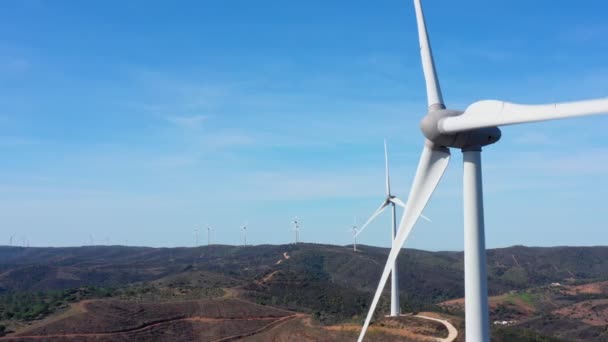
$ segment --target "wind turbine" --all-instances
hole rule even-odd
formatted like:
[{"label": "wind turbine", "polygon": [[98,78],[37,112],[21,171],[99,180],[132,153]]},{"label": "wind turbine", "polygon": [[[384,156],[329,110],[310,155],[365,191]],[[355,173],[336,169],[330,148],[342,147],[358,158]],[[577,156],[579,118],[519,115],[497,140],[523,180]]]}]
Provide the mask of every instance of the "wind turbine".
[{"label": "wind turbine", "polygon": [[353,235],[353,251],[356,252],[357,252],[357,236],[359,231],[356,224],[356,220],[355,218],[355,223],[352,227],[350,231],[352,231]]},{"label": "wind turbine", "polygon": [[464,249],[465,275],[465,321],[467,341],[489,341],[489,326],[483,205],[482,190],[481,147],[498,142],[502,134],[498,126],[608,113],[608,98],[538,105],[525,105],[493,100],[486,100],[473,103],[463,111],[449,110],[444,104],[435,68],[420,0],[414,0],[419,37],[421,57],[427,92],[428,112],[421,122],[421,130],[425,137],[425,141],[406,207],[376,292],[358,340],[362,342],[393,265],[404,243],[442,177],[448,165],[450,157],[450,148],[462,149],[463,155],[463,191],[465,243]]},{"label": "wind turbine", "polygon": [[[396,205],[405,208],[405,203],[391,193],[390,180],[389,166],[387,146],[386,140],[384,140],[385,172],[385,180],[386,196],[380,207],[376,210],[359,230],[355,237],[355,238],[364,231],[367,226],[384,211],[387,207],[391,206],[391,216],[392,220],[391,231],[391,242],[393,242],[397,233],[396,216]],[[394,317],[400,315],[399,290],[397,268],[397,262],[396,258],[392,266],[391,287],[391,311],[390,316]],[[422,218],[430,222],[432,220],[421,214]]]},{"label": "wind turbine", "polygon": [[195,247],[199,247],[199,229],[197,228],[194,229],[195,241]]},{"label": "wind turbine", "polygon": [[9,246],[12,246],[14,237],[15,237],[15,234],[14,234],[10,236],[9,242]]},{"label": "wind turbine", "polygon": [[294,224],[295,242],[295,244],[298,244],[299,242],[299,227],[300,229],[299,222],[297,217],[297,215],[292,223]]},{"label": "wind turbine", "polygon": [[243,239],[243,242],[244,246],[247,246],[247,224],[246,224],[241,227]]},{"label": "wind turbine", "polygon": [[211,241],[211,231],[214,229],[210,226],[207,226],[207,246],[209,246]]}]

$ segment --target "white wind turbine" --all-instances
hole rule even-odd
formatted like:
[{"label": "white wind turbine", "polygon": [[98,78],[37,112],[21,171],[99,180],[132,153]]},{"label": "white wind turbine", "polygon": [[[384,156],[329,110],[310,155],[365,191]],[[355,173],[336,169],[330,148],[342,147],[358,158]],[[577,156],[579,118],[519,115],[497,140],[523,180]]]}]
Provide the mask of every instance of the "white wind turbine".
[{"label": "white wind turbine", "polygon": [[294,224],[294,228],[293,228],[295,236],[295,244],[298,244],[299,242],[299,235],[300,223],[298,220],[297,215],[292,223]]},{"label": "white wind turbine", "polygon": [[500,126],[597,114],[608,113],[608,98],[561,103],[534,105],[525,105],[493,100],[487,100],[476,102],[468,106],[464,112],[447,109],[443,101],[430,47],[420,0],[414,0],[417,21],[422,63],[426,85],[428,104],[428,113],[421,121],[421,129],[426,139],[404,212],[386,264],[358,341],[362,342],[395,260],[409,234],[418,219],[447,168],[450,157],[450,148],[462,149],[463,155],[463,191],[465,242],[464,252],[465,272],[465,322],[467,341],[489,341],[489,328],[485,244],[481,168],[481,148],[498,141],[501,136]]},{"label": "white wind turbine", "polygon": [[195,247],[199,247],[199,228],[195,228],[194,230],[195,240]]},{"label": "white wind turbine", "polygon": [[241,227],[243,241],[243,245],[246,246],[247,246],[247,224],[246,224]]},{"label": "white wind turbine", "polygon": [[[391,193],[390,182],[389,164],[388,157],[387,144],[385,139],[384,144],[385,166],[385,178],[386,196],[380,207],[376,210],[359,230],[355,237],[362,233],[364,229],[388,207],[391,206],[391,216],[392,220],[391,231],[391,242],[393,242],[397,233],[396,216],[396,205],[405,208],[405,203]],[[390,316],[397,316],[400,314],[399,293],[397,266],[397,262],[396,258],[392,265],[391,288],[391,311]],[[431,220],[427,217],[421,214],[422,218],[430,222]]]},{"label": "white wind turbine", "polygon": [[210,226],[207,226],[206,231],[207,229],[207,246],[209,246],[211,241],[211,231],[214,229]]},{"label": "white wind turbine", "polygon": [[357,226],[356,217],[355,217],[354,221],[354,225],[348,231],[348,232],[352,232],[353,236],[353,251],[355,252],[359,251],[357,249],[357,236],[360,231]]}]

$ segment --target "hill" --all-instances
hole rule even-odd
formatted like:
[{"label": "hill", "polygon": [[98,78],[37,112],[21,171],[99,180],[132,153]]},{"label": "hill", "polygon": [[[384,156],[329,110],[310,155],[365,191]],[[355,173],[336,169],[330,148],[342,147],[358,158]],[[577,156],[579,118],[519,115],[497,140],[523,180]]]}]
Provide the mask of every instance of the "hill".
[{"label": "hill", "polygon": [[[219,245],[191,248],[161,248],[110,246],[55,248],[0,247],[0,319],[10,328],[20,326],[13,321],[39,319],[79,301],[107,297],[141,303],[155,303],[219,298],[228,295],[241,298],[251,302],[309,315],[315,321],[325,325],[349,322],[359,324],[370,302],[388,253],[388,249],[369,246],[359,246],[360,251],[355,253],[350,246],[307,244],[234,247]],[[542,288],[552,283],[574,285],[608,280],[608,247],[561,247],[543,248],[515,246],[507,248],[488,250],[489,292],[496,296]],[[463,311],[457,307],[447,308],[436,304],[463,297],[463,252],[431,252],[405,248],[399,259],[402,311],[446,311],[461,316]],[[385,297],[380,306],[378,317],[387,311],[388,303]],[[542,311],[530,311],[526,317],[534,317]],[[542,329],[530,329],[541,334],[547,333]],[[565,313],[570,318],[581,321],[572,314]],[[593,299],[602,299],[603,293]],[[597,307],[603,303],[591,303]]]}]

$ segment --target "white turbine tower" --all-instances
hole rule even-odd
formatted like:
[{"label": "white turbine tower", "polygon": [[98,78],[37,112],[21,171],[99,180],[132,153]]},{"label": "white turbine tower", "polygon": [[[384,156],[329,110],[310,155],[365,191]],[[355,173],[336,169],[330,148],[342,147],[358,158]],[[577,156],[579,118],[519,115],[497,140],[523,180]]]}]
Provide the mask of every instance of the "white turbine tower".
[{"label": "white turbine tower", "polygon": [[194,229],[195,241],[195,246],[193,247],[199,247],[199,229],[197,228]]},{"label": "white turbine tower", "polygon": [[481,147],[498,142],[501,136],[500,126],[597,114],[608,113],[608,98],[561,103],[534,105],[525,105],[493,100],[487,100],[476,102],[468,106],[465,111],[447,110],[443,101],[430,47],[420,0],[414,0],[417,21],[422,63],[426,85],[428,104],[428,113],[421,121],[421,129],[426,139],[424,145],[403,216],[394,242],[358,341],[362,342],[395,260],[410,232],[417,221],[448,166],[451,148],[461,149],[463,153],[463,188],[465,244],[464,248],[465,276],[465,332],[468,341],[489,341],[489,326],[484,225],[481,168]]},{"label": "white turbine tower", "polygon": [[10,236],[9,242],[9,246],[12,246],[13,244],[13,240],[15,236],[15,234],[14,234]]},{"label": "white turbine tower", "polygon": [[298,220],[297,215],[292,223],[294,224],[294,228],[293,228],[295,236],[295,244],[298,244],[299,242],[299,235],[300,223]]},{"label": "white turbine tower", "polygon": [[243,241],[243,245],[246,246],[247,246],[247,224],[246,224],[241,227]]},{"label": "white turbine tower", "polygon": [[210,226],[207,226],[206,231],[207,229],[207,246],[210,246],[211,238],[211,231],[214,229]]},{"label": "white turbine tower", "polygon": [[356,252],[357,252],[357,236],[359,231],[356,224],[356,220],[355,218],[355,223],[352,227],[350,231],[352,231],[353,237],[353,251]]},{"label": "white turbine tower", "polygon": [[[355,237],[362,233],[368,225],[376,219],[387,207],[391,206],[391,216],[392,220],[391,231],[391,242],[393,242],[397,233],[396,216],[396,205],[405,208],[405,203],[391,193],[389,165],[388,157],[387,144],[385,139],[384,144],[385,166],[385,182],[386,196],[380,207],[376,210],[359,230]],[[391,311],[390,316],[397,316],[400,314],[399,293],[397,266],[397,260],[395,260],[392,267],[391,286]],[[422,218],[430,222],[431,220],[425,216],[421,215]]]}]

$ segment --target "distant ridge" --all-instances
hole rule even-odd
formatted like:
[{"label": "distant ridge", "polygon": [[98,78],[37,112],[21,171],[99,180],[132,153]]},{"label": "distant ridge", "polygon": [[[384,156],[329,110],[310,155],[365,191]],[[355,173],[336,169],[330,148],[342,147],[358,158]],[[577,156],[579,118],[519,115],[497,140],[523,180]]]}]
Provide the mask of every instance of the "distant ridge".
[{"label": "distant ridge", "polygon": [[[350,246],[303,243],[302,244],[239,246],[216,245],[196,247],[156,248],[150,247],[106,246],[60,247],[16,247],[0,246],[0,291],[61,289],[86,285],[119,285],[142,281],[150,281],[182,272],[187,267],[232,276],[238,279],[249,279],[271,271],[310,266],[314,259],[319,261],[318,268],[336,284],[353,286],[364,291],[371,291],[376,284],[382,265],[386,259],[388,248],[360,245],[360,251],[355,254]],[[608,279],[608,246],[584,247],[527,247],[521,245],[487,250],[490,291],[494,294],[515,289],[572,279]],[[462,297],[462,252],[443,251],[433,252],[407,248],[400,257],[400,270],[404,279],[402,291],[417,293],[424,288],[436,288],[436,296],[445,299]],[[288,262],[276,264],[286,251],[291,257]]]}]

